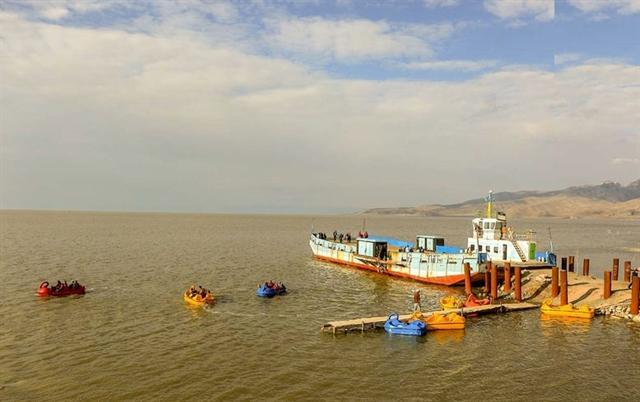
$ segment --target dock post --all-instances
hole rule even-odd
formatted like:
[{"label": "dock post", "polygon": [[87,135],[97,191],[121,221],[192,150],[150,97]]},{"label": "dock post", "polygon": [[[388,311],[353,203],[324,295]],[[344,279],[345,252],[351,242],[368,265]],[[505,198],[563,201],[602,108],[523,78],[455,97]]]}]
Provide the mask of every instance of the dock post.
[{"label": "dock post", "polygon": [[515,270],[515,279],[514,288],[515,286],[514,294],[514,298],[517,302],[521,302],[522,300],[521,287],[521,267],[516,265]]},{"label": "dock post", "polygon": [[568,271],[571,272],[575,272],[575,257],[573,256],[569,256],[568,259]]},{"label": "dock post", "polygon": [[604,274],[604,284],[603,297],[604,299],[608,299],[611,295],[611,288],[612,272],[610,271],[605,271]]},{"label": "dock post", "polygon": [[567,259],[566,257],[562,257],[561,260],[561,270],[567,270]]},{"label": "dock post", "polygon": [[486,265],[485,271],[484,282],[484,290],[487,295],[490,291],[490,280],[491,274],[492,264],[489,260]]},{"label": "dock post", "polygon": [[632,279],[632,295],[630,311],[631,314],[636,315],[639,313],[640,295],[640,277],[634,276]]},{"label": "dock post", "polygon": [[468,295],[472,293],[471,269],[471,268],[469,263],[465,263],[464,265],[465,285],[465,291],[466,295]]},{"label": "dock post", "polygon": [[492,263],[491,272],[491,294],[492,300],[494,303],[498,296],[497,287],[498,278],[497,277],[497,266],[493,264]]},{"label": "dock post", "polygon": [[619,264],[619,260],[618,258],[614,258],[613,261],[613,279],[614,281],[618,281]]},{"label": "dock post", "polygon": [[589,276],[589,270],[590,260],[586,258],[583,261],[583,276]]},{"label": "dock post", "polygon": [[631,280],[631,261],[625,261],[624,264],[624,282],[630,282]]},{"label": "dock post", "polygon": [[561,270],[560,273],[560,277],[561,287],[560,291],[561,299],[560,305],[567,305],[568,303],[568,290],[567,271],[565,270]]},{"label": "dock post", "polygon": [[559,268],[557,267],[552,267],[552,272],[551,291],[551,295],[554,299],[559,293]]},{"label": "dock post", "polygon": [[511,267],[509,262],[505,262],[504,267],[504,292],[506,293],[511,291]]}]

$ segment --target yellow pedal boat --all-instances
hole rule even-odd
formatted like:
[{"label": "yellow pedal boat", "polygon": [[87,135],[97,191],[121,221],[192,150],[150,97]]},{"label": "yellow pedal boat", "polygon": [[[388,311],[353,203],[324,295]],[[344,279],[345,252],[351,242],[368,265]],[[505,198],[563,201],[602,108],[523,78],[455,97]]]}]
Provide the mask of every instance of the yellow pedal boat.
[{"label": "yellow pedal boat", "polygon": [[427,324],[427,331],[442,330],[461,330],[465,328],[466,319],[462,316],[454,312],[443,314],[435,313],[425,318],[420,312],[417,312],[412,315],[411,319],[415,319],[420,320]]},{"label": "yellow pedal boat", "polygon": [[208,292],[206,297],[203,299],[199,293],[195,297],[191,297],[188,290],[184,292],[183,297],[184,301],[191,305],[198,306],[210,305],[214,304],[215,300],[214,295],[210,292]]},{"label": "yellow pedal boat", "polygon": [[594,317],[595,313],[594,309],[586,306],[575,307],[571,304],[560,306],[554,306],[551,304],[551,300],[547,299],[543,303],[540,310],[544,314],[552,316],[561,316],[579,318],[584,318],[589,319]]},{"label": "yellow pedal boat", "polygon": [[441,307],[443,310],[460,308],[463,306],[463,301],[454,296],[447,296],[440,299],[440,303]]}]

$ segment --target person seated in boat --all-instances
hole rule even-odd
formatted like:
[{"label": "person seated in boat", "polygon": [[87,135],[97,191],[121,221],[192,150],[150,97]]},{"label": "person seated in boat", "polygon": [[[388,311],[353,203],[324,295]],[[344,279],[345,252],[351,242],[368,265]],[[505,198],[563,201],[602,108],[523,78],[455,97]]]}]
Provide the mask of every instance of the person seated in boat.
[{"label": "person seated in boat", "polygon": [[271,280],[267,283],[267,287],[271,288],[271,289],[275,288],[275,284],[273,280]]},{"label": "person seated in boat", "polygon": [[56,286],[55,284],[54,290],[58,291],[62,290],[62,284],[60,280],[58,280]]},{"label": "person seated in boat", "polygon": [[202,291],[201,289],[200,295],[203,299],[206,298],[207,294],[207,289],[203,288],[202,287]]}]

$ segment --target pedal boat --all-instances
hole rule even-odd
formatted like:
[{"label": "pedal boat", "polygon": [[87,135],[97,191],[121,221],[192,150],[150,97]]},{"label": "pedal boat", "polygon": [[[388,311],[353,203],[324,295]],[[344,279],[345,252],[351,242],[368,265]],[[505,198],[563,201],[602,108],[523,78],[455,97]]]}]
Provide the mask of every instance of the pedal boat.
[{"label": "pedal boat", "polygon": [[463,302],[461,300],[454,296],[447,296],[440,299],[440,305],[443,310],[454,309],[455,309],[459,308],[463,306]]},{"label": "pedal boat", "polygon": [[80,285],[76,288],[66,287],[60,290],[56,290],[52,287],[49,286],[49,282],[45,281],[39,285],[39,288],[37,294],[40,297],[47,297],[51,296],[56,297],[63,297],[71,295],[85,295],[85,286]]},{"label": "pedal boat", "polygon": [[281,295],[286,294],[287,290],[285,286],[278,286],[270,287],[265,284],[261,284],[256,291],[256,295],[260,297],[265,297],[269,298],[273,297],[277,295]]},{"label": "pedal boat", "polygon": [[420,312],[417,312],[412,315],[411,319],[419,320],[425,323],[428,331],[441,330],[464,330],[466,321],[464,317],[454,312],[446,314],[435,313],[425,318]]},{"label": "pedal boat", "polygon": [[214,295],[210,292],[208,292],[206,297],[204,298],[199,294],[192,298],[189,294],[188,290],[183,293],[183,297],[184,301],[191,305],[196,306],[201,306],[210,305],[214,304],[215,300]]},{"label": "pedal boat", "polygon": [[385,331],[390,334],[402,335],[415,336],[422,336],[426,333],[427,325],[423,322],[419,320],[415,320],[405,323],[399,320],[398,314],[392,313],[388,318],[384,325]]},{"label": "pedal boat", "polygon": [[575,307],[571,304],[560,306],[553,306],[550,299],[546,299],[543,303],[541,307],[541,313],[551,316],[561,316],[568,317],[589,319],[593,318],[595,314],[595,310],[586,306]]}]

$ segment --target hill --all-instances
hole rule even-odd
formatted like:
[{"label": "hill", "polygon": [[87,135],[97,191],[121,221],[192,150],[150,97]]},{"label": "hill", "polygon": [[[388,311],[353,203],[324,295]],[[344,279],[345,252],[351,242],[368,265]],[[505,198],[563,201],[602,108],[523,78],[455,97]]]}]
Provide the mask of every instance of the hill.
[{"label": "hill", "polygon": [[[509,215],[523,218],[548,217],[571,218],[606,217],[640,219],[640,179],[626,186],[613,182],[605,182],[599,185],[570,187],[565,189],[545,192],[535,191],[499,192],[494,194],[497,209],[505,212]],[[375,208],[364,211],[365,214],[391,215],[431,216],[474,216],[484,209],[485,203],[484,198],[478,198],[455,204],[443,205],[427,205],[412,207],[386,208]]]}]

